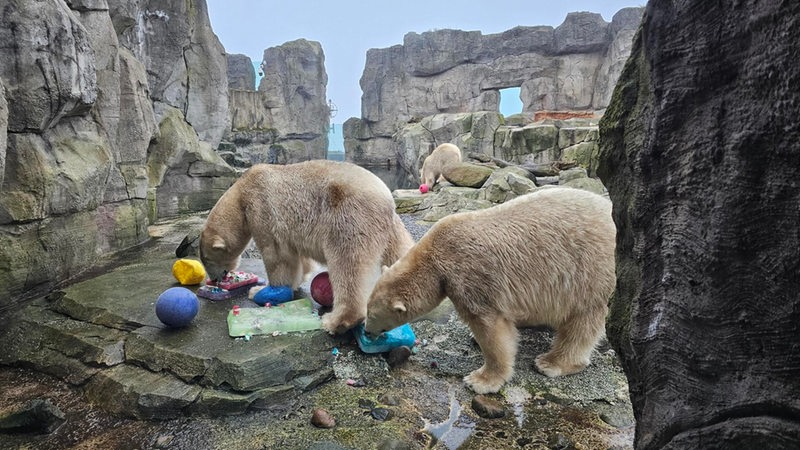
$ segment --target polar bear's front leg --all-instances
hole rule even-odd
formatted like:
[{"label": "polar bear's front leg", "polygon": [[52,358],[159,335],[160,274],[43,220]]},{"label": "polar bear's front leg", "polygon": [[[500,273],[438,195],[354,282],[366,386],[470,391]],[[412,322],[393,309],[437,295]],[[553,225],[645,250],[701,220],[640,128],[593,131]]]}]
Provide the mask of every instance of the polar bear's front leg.
[{"label": "polar bear's front leg", "polygon": [[306,274],[307,263],[305,258],[301,258],[296,255],[285,255],[280,259],[269,256],[263,256],[263,260],[270,286],[290,286],[293,290],[297,290],[298,286],[302,283],[303,279]]},{"label": "polar bear's front leg", "polygon": [[472,372],[464,378],[465,384],[478,394],[497,393],[505,383],[511,379],[517,350],[518,336],[517,328],[513,323],[502,317],[488,318],[474,317],[474,320],[467,320],[471,330],[482,351],[485,361],[482,367]]},{"label": "polar bear's front leg", "polygon": [[378,256],[371,258],[364,258],[363,251],[361,256],[362,260],[358,260],[352,257],[358,252],[354,252],[328,259],[328,270],[334,296],[333,311],[322,316],[322,328],[332,334],[342,334],[363,321],[366,317],[368,299],[372,289],[380,274],[380,267]]}]

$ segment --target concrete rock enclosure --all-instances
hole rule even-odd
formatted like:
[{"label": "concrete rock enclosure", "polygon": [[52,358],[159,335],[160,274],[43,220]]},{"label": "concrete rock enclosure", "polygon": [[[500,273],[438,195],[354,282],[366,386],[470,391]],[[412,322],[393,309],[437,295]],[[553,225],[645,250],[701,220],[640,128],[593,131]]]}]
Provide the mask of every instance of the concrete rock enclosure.
[{"label": "concrete rock enclosure", "polygon": [[[15,299],[48,290],[60,282],[75,277],[97,262],[100,257],[147,241],[147,226],[154,218],[213,205],[207,183],[230,184],[234,172],[209,150],[217,145],[227,125],[227,101],[225,59],[221,45],[211,31],[204,1],[189,3],[174,2],[58,1],[31,2],[12,0],[5,3],[0,18],[0,38],[5,44],[0,50],[0,83],[4,87],[0,109],[0,159],[4,166],[0,202],[0,311],[13,305]],[[168,168],[185,165],[191,182],[163,183]],[[152,159],[151,144],[170,140],[171,155]],[[171,133],[175,116],[187,133]],[[159,167],[148,166],[154,160]]]},{"label": "concrete rock enclosure", "polygon": [[[230,164],[240,167],[248,167],[257,163],[274,163],[285,164],[327,157],[329,119],[330,115],[326,92],[327,80],[324,52],[319,42],[298,39],[264,50],[262,66],[263,77],[256,91],[253,83],[243,84],[241,74],[229,74],[230,121],[231,125],[220,148],[222,154]],[[244,66],[240,58],[234,58],[239,66]],[[251,68],[250,58],[244,57]]]},{"label": "concrete rock enclosure", "polygon": [[800,37],[800,3],[775,1],[726,3],[704,2],[672,2],[656,0],[649,3],[629,61],[601,124],[601,176],[615,205],[614,218],[618,227],[617,267],[618,285],[612,303],[607,332],[625,367],[637,421],[635,448],[797,448],[800,434],[800,374],[799,331],[800,192],[796,183],[800,174],[800,131],[795,120],[800,113],[800,79],[796,43]]},{"label": "concrete rock enclosure", "polygon": [[430,115],[466,113],[480,111],[498,112],[499,89],[520,86],[524,113],[530,115],[539,110],[580,110],[597,111],[605,108],[628,53],[632,37],[639,23],[642,8],[627,8],[619,11],[609,24],[597,13],[570,13],[559,27],[542,26],[518,27],[499,34],[483,35],[477,31],[443,30],[407,34],[402,45],[368,51],[366,65],[360,82],[362,89],[362,118],[350,118],[344,126],[347,159],[360,164],[385,164],[387,159],[394,160],[401,150],[400,145],[393,137],[397,131]]}]

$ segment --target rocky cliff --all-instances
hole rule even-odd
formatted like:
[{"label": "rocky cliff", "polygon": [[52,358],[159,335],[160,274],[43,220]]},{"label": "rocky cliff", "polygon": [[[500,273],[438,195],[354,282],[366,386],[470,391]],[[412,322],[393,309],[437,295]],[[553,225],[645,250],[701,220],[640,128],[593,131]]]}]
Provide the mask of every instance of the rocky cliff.
[{"label": "rocky cliff", "polygon": [[[326,92],[327,78],[324,63],[324,54],[320,43],[299,39],[265,50],[261,68],[264,74],[257,91],[231,88],[229,93],[231,129],[226,133],[221,153],[229,163],[245,167],[258,163],[291,163],[314,159],[326,159],[328,140],[327,132],[330,118]],[[229,77],[229,83],[236,82]]]},{"label": "rocky cliff", "polygon": [[631,38],[639,24],[642,8],[628,8],[619,11],[609,24],[598,14],[585,12],[569,14],[559,27],[540,26],[515,28],[499,34],[484,35],[476,31],[443,30],[407,34],[402,45],[368,51],[365,68],[360,82],[362,89],[362,118],[348,120],[344,133],[347,159],[362,165],[382,164],[397,157],[398,147],[392,138],[395,133],[408,124],[434,114],[485,111],[497,112],[499,108],[499,89],[520,86],[524,112],[531,117],[536,110],[601,110],[605,108],[630,48]]},{"label": "rocky cliff", "polygon": [[800,128],[796,125],[800,109],[800,74],[796,44],[800,38],[800,3],[774,0],[733,4],[716,2],[677,2],[650,0],[629,59],[601,125],[600,174],[614,203],[614,219],[617,225],[617,288],[611,303],[607,336],[619,354],[628,377],[636,421],[636,449],[742,448],[787,449],[800,447],[800,358],[798,333],[800,325],[800,191],[796,186],[800,171]]},{"label": "rocky cliff", "polygon": [[[146,2],[45,0],[38,2],[11,0],[5,2],[0,17],[0,82],[4,92],[0,104],[0,159],[5,167],[0,197],[0,310],[12,305],[17,298],[32,295],[81,274],[105,255],[147,241],[147,226],[154,217],[211,207],[222,186],[233,181],[233,171],[211,151],[227,126],[227,98],[224,54],[209,26],[205,2]],[[173,172],[185,178],[171,178]]]}]

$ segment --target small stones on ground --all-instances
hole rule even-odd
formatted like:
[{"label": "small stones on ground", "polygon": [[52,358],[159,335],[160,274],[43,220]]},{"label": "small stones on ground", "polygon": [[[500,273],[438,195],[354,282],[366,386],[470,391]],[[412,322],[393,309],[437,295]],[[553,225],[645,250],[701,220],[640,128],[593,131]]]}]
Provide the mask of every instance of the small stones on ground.
[{"label": "small stones on ground", "polygon": [[548,448],[555,450],[563,450],[568,448],[573,445],[569,438],[562,433],[554,433],[548,440]]},{"label": "small stones on ground", "polygon": [[394,413],[390,409],[379,407],[373,408],[370,412],[373,418],[377,420],[384,421],[388,420],[394,416]]},{"label": "small stones on ground", "polygon": [[163,435],[159,435],[155,442],[155,447],[160,449],[164,448],[168,448],[174,439],[174,436],[169,434],[161,434]]},{"label": "small stones on ground", "polygon": [[388,352],[386,359],[388,365],[392,368],[399,366],[405,363],[411,355],[412,351],[410,347],[404,346],[394,348]]},{"label": "small stones on ground", "polygon": [[388,439],[383,441],[377,446],[377,450],[411,450],[412,446],[408,443],[393,439]]},{"label": "small stones on ground", "polygon": [[390,393],[386,393],[382,395],[378,398],[379,403],[390,406],[398,406],[400,403],[400,399],[395,395]]},{"label": "small stones on ground", "polygon": [[476,395],[473,399],[471,404],[472,408],[480,417],[490,419],[501,418],[506,415],[505,409],[500,402],[484,395]]},{"label": "small stones on ground", "polygon": [[360,408],[370,410],[376,406],[375,402],[371,400],[367,399],[359,399],[358,403]]},{"label": "small stones on ground", "polygon": [[324,409],[320,408],[315,408],[312,413],[311,422],[315,427],[328,429],[333,428],[336,424],[336,422],[329,412]]},{"label": "small stones on ground", "polygon": [[363,380],[347,379],[346,383],[348,386],[355,387],[362,387],[366,386],[366,384]]}]

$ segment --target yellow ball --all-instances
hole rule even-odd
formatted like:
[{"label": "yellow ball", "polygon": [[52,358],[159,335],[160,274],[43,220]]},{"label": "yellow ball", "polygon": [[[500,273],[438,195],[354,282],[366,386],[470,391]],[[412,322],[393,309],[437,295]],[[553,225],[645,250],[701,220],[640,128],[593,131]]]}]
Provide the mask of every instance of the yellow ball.
[{"label": "yellow ball", "polygon": [[189,259],[179,259],[174,264],[172,270],[173,275],[181,285],[194,285],[202,283],[206,277],[205,269],[200,261]]}]

